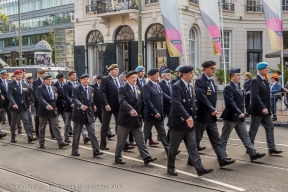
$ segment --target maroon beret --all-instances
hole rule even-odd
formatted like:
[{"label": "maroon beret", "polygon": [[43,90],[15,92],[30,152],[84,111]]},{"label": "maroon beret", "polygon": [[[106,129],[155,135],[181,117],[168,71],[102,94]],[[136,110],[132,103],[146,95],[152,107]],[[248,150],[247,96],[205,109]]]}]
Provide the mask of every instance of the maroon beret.
[{"label": "maroon beret", "polygon": [[14,75],[17,75],[19,73],[23,73],[23,71],[21,70],[16,70],[14,73]]}]

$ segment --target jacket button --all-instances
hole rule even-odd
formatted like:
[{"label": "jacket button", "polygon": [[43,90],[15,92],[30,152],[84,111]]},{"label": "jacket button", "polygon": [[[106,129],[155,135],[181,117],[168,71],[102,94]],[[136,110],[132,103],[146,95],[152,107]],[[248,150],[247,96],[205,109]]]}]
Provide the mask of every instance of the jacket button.
[{"label": "jacket button", "polygon": [[198,108],[195,109],[198,110]]},{"label": "jacket button", "polygon": [[197,116],[194,117],[197,118]]},{"label": "jacket button", "polygon": [[190,109],[193,110],[193,108]]}]

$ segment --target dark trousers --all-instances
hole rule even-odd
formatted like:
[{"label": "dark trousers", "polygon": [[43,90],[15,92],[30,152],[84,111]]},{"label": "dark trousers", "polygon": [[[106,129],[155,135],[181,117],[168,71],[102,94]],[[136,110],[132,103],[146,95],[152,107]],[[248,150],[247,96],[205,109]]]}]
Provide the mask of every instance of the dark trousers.
[{"label": "dark trousers", "polygon": [[[39,128],[40,124],[39,117],[37,113],[38,113],[38,107],[39,106],[35,107],[36,111],[36,115],[34,119],[35,127],[36,137],[39,137]],[[49,122],[49,129],[51,136],[51,138],[55,138],[52,128]]]},{"label": "dark trousers", "polygon": [[[103,120],[102,117],[102,111],[101,107],[97,107],[97,111],[98,112],[94,113],[95,118],[95,122],[97,118],[98,118],[101,124],[101,126],[103,121],[101,120]],[[107,136],[110,135],[112,135],[111,128],[109,127],[107,134]]]},{"label": "dark trousers", "polygon": [[7,113],[9,125],[11,124],[11,116],[9,108],[9,101],[7,98],[3,104],[3,108],[5,108],[6,113]]},{"label": "dark trousers", "polygon": [[245,95],[245,104],[246,114],[250,114],[250,94],[246,94],[248,95]]},{"label": "dark trousers", "polygon": [[117,121],[119,113],[119,111],[109,111],[103,110],[102,113],[102,118],[101,135],[101,140],[100,145],[101,147],[105,147],[107,146],[106,137],[108,132],[111,119],[112,114],[114,115],[116,127],[116,134],[117,132]]}]

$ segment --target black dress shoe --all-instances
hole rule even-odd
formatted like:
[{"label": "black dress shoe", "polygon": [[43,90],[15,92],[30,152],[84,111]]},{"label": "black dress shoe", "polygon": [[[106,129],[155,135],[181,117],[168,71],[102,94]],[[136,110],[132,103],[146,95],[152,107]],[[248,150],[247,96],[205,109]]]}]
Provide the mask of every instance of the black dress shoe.
[{"label": "black dress shoe", "polygon": [[17,140],[15,138],[11,138],[11,142],[13,143],[17,143]]},{"label": "black dress shoe", "polygon": [[233,159],[226,154],[226,158],[227,160],[231,160]]},{"label": "black dress shoe", "polygon": [[100,146],[100,149],[105,150],[109,150],[109,148],[102,146]]},{"label": "black dress shoe", "polygon": [[38,139],[34,137],[28,137],[28,143],[30,143]]},{"label": "black dress shoe", "polygon": [[115,163],[120,164],[127,164],[121,159],[115,159]]},{"label": "black dress shoe", "polygon": [[226,166],[232,164],[236,162],[237,161],[233,160],[224,159],[220,164],[219,162],[220,167]]},{"label": "black dress shoe", "polygon": [[130,145],[129,143],[129,145],[125,145],[124,150],[125,151],[127,151],[131,149],[134,149],[135,147]]},{"label": "black dress shoe", "polygon": [[98,156],[103,155],[103,152],[101,152],[98,150],[97,150],[93,152],[93,155],[94,157]]},{"label": "black dress shoe", "polygon": [[107,139],[113,138],[111,137],[115,137],[115,134],[110,134],[106,136],[109,138]]},{"label": "black dress shoe", "polygon": [[157,161],[157,158],[147,157],[148,158],[144,159],[144,164],[147,165],[151,162],[155,161],[156,159]]},{"label": "black dress shoe", "polygon": [[168,173],[173,176],[178,176],[178,174],[175,168],[168,168],[167,170],[167,174]]},{"label": "black dress shoe", "polygon": [[51,139],[54,140],[56,140],[55,136],[52,137],[51,135]]},{"label": "black dress shoe", "polygon": [[36,133],[36,132],[33,128],[32,133]]},{"label": "black dress shoe", "polygon": [[44,144],[40,144],[40,148],[43,149],[45,148]]},{"label": "black dress shoe", "polygon": [[198,149],[198,151],[201,151],[206,149],[206,147],[203,147],[199,146]]},{"label": "black dress shoe", "polygon": [[283,152],[284,151],[273,149],[275,150],[269,150],[269,153],[270,155],[275,154],[279,154]]},{"label": "black dress shoe", "polygon": [[78,151],[74,152],[72,152],[72,156],[80,156],[80,153],[79,155]]},{"label": "black dress shoe", "polygon": [[59,148],[60,148],[70,145],[68,143],[62,142],[58,144]]},{"label": "black dress shoe", "polygon": [[72,143],[71,142],[69,139],[65,139],[64,142],[68,143]]},{"label": "black dress shoe", "polygon": [[192,166],[194,166],[192,162],[188,159],[187,161],[187,165]]},{"label": "black dress shoe", "polygon": [[1,132],[0,135],[1,138],[5,137],[7,134],[8,133]]},{"label": "black dress shoe", "polygon": [[18,134],[22,134],[22,131],[18,131]]},{"label": "black dress shoe", "polygon": [[261,153],[257,152],[256,154],[252,156],[250,154],[250,160],[253,161],[260,158],[264,157],[266,154],[267,153]]},{"label": "black dress shoe", "polygon": [[87,144],[90,140],[89,136],[88,138],[87,136],[84,140],[84,144]]},{"label": "black dress shoe", "polygon": [[206,169],[204,168],[200,170],[195,170],[197,171],[197,175],[200,176],[205,175],[203,174],[208,174],[214,171],[213,169]]},{"label": "black dress shoe", "polygon": [[73,132],[69,132],[69,136],[72,136],[73,134]]}]

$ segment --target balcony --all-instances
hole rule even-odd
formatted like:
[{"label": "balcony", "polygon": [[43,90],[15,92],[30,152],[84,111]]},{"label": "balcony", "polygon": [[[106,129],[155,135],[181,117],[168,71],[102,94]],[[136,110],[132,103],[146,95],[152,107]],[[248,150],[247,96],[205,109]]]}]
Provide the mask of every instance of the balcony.
[{"label": "balcony", "polygon": [[252,4],[250,5],[246,5],[246,12],[263,12],[264,10],[263,9],[263,5],[256,5]]},{"label": "balcony", "polygon": [[150,4],[159,3],[159,0],[145,0],[145,4]]},{"label": "balcony", "polygon": [[[222,9],[225,10],[230,11],[234,11],[234,4],[228,3],[221,3],[222,5]],[[219,2],[219,4],[219,9],[221,6]]]},{"label": "balcony", "polygon": [[86,6],[86,13],[89,13],[94,12],[94,14],[100,14],[104,13],[115,12],[123,10],[138,9],[138,0],[127,0],[126,2],[116,3],[118,2],[114,0],[113,2],[111,1],[100,0],[95,4],[94,4]]},{"label": "balcony", "polygon": [[199,0],[188,0],[188,2],[199,5]]}]

